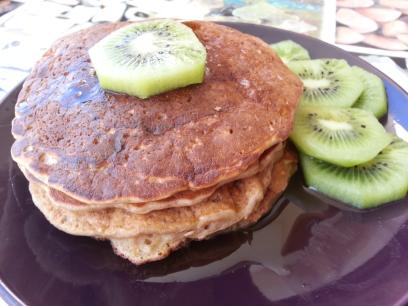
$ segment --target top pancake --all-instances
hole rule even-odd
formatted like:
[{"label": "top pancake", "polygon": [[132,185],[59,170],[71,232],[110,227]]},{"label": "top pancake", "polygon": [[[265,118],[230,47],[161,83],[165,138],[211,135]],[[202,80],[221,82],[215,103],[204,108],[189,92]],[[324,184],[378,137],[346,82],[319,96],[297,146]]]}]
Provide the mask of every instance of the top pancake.
[{"label": "top pancake", "polygon": [[100,88],[88,55],[88,49],[105,36],[126,24],[122,23],[97,25],[62,38],[51,47],[37,64],[24,84],[16,105],[16,117],[13,122],[12,132],[16,139],[12,149],[13,158],[44,183],[84,202],[143,202],[163,199],[183,190],[196,190],[213,186],[232,179],[256,162],[265,150],[288,137],[292,126],[294,113],[302,88],[300,80],[288,70],[267,44],[254,37],[223,26],[207,22],[187,22],[207,49],[207,65],[204,83],[172,91],[143,100],[133,97],[106,92]]}]

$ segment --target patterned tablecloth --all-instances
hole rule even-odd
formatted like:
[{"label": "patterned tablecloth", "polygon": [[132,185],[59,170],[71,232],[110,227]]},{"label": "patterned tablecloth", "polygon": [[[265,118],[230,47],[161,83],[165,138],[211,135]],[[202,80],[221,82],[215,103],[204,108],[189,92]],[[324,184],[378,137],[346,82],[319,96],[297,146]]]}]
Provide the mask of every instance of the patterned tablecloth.
[{"label": "patterned tablecloth", "polygon": [[[25,78],[36,61],[50,44],[57,38],[63,35],[89,26],[94,23],[105,22],[113,22],[123,20],[142,20],[148,18],[164,18],[223,20],[258,23],[270,25],[311,35],[333,43],[335,34],[335,13],[334,0],[212,0],[85,0],[0,0],[0,101],[18,84]],[[369,60],[381,68],[385,67],[388,73],[394,74],[393,78],[399,80],[403,84],[408,84],[408,78],[404,72],[395,68],[394,64],[386,59],[371,58]]]},{"label": "patterned tablecloth", "polygon": [[26,77],[31,67],[53,40],[67,33],[87,27],[93,23],[106,22],[113,22],[121,20],[142,20],[148,18],[163,17],[187,19],[200,19],[240,21],[267,24],[316,36],[322,37],[326,34],[320,32],[324,7],[324,0],[294,1],[272,1],[273,5],[266,1],[223,0],[153,0],[129,0],[125,1],[117,0],[31,0],[1,1],[0,3],[0,13],[8,10],[12,10],[0,17],[0,100],[15,86]]}]

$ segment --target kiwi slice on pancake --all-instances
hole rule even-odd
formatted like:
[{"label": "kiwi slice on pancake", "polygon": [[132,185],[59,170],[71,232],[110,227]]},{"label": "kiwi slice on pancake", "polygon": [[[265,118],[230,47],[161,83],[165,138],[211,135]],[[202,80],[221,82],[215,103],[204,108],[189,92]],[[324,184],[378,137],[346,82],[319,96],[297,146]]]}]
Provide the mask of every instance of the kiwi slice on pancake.
[{"label": "kiwi slice on pancake", "polygon": [[365,87],[362,82],[349,66],[346,61],[337,59],[314,59],[316,60],[292,61],[287,63],[289,68],[301,78],[304,86],[303,94],[301,100],[301,104],[306,105],[331,105],[343,107],[349,107],[353,105],[359,97]]},{"label": "kiwi slice on pancake", "polygon": [[408,189],[408,174],[406,170],[408,167],[408,144],[396,137],[392,143],[383,149],[378,155],[368,162],[352,167],[343,167],[331,164],[303,154],[300,155],[301,164],[305,179],[307,185],[328,196],[335,199],[361,209],[372,208],[388,202],[394,201],[405,197]]},{"label": "kiwi slice on pancake", "polygon": [[102,88],[112,91],[136,96],[140,98],[145,98],[177,88],[184,87],[191,84],[201,83],[204,77],[206,58],[206,50],[190,28],[183,24],[172,20],[163,19],[144,22],[137,22],[121,28],[113,32],[100,41],[89,50],[91,60]]},{"label": "kiwi slice on pancake", "polygon": [[384,85],[381,79],[375,75],[370,73],[359,67],[353,65],[352,70],[358,78],[362,81],[364,85],[364,89],[357,101],[353,106],[359,108],[367,110],[371,112],[378,118],[384,116],[387,112],[387,98],[385,90]]},{"label": "kiwi slice on pancake", "polygon": [[373,158],[392,141],[392,136],[388,134],[372,113],[361,109],[353,108],[343,108],[331,106],[305,106],[298,109],[295,116],[294,128],[291,137],[298,149],[307,154],[316,158],[344,167],[349,167],[369,161]]},{"label": "kiwi slice on pancake", "polygon": [[285,63],[292,61],[301,60],[309,60],[310,56],[307,50],[300,45],[295,42],[291,40],[285,40],[277,43],[271,44],[270,45],[270,46],[277,54],[282,60]]}]

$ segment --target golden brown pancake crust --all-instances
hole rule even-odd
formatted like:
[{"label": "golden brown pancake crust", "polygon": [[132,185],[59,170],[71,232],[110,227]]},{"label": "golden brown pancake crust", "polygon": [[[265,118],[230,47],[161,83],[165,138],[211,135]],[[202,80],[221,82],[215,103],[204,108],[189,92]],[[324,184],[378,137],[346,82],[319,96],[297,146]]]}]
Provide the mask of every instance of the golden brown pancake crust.
[{"label": "golden brown pancake crust", "polygon": [[[55,205],[71,210],[91,210],[109,208],[121,208],[133,213],[137,213],[141,214],[148,213],[152,211],[170,208],[189,206],[197,204],[210,197],[220,186],[215,186],[195,191],[184,191],[162,200],[150,202],[136,203],[113,203],[103,204],[99,203],[95,204],[84,203],[77,200],[56,189],[50,188],[49,192],[49,196]],[[247,172],[242,173],[236,181],[242,178],[249,177],[259,172],[272,165],[282,157],[284,150],[284,144],[277,144],[263,153],[256,165],[252,165]],[[24,171],[27,179],[31,181],[39,181],[25,170]]]},{"label": "golden brown pancake crust", "polygon": [[[111,239],[112,246],[116,254],[129,260],[136,265],[141,264],[162,259],[166,257],[173,251],[188,243],[190,239],[182,236],[172,235],[153,235],[149,236],[140,236],[124,239]],[[212,236],[222,233],[245,228],[257,222],[262,216],[268,212],[285,189],[291,176],[296,170],[296,156],[288,150],[284,156],[272,169],[271,177],[272,181],[270,182],[263,199],[255,208],[248,217],[243,219],[231,226],[218,232],[209,234]],[[146,237],[149,244],[145,245]],[[205,237],[207,240],[209,237]]]},{"label": "golden brown pancake crust", "polygon": [[271,180],[281,186],[280,181],[286,183],[289,176],[283,172],[280,178],[271,177],[277,173],[275,169],[293,169],[296,164],[295,154],[286,149],[283,158],[254,176],[226,184],[221,187],[209,198],[197,204],[187,207],[181,207],[158,210],[145,214],[136,214],[117,208],[111,208],[88,211],[73,211],[57,206],[49,195],[50,188],[41,183],[31,181],[29,186],[33,199],[34,204],[39,208],[51,224],[63,231],[75,235],[92,236],[102,238],[128,238],[134,236],[154,234],[163,234],[188,233],[196,239],[202,239],[213,233],[248,217],[260,202],[264,199],[265,193],[270,188]]},{"label": "golden brown pancake crust", "polygon": [[46,52],[24,84],[16,105],[16,118],[13,122],[12,132],[17,139],[12,148],[12,157],[43,182],[80,200],[87,202],[138,202],[159,200],[184,190],[205,188],[236,177],[258,159],[262,152],[274,144],[287,138],[291,130],[294,112],[303,88],[298,78],[288,70],[270,48],[259,39],[226,27],[207,22],[187,22],[207,49],[207,68],[204,83],[168,92],[145,100],[103,91],[99,85],[88,56],[88,49],[109,33],[121,27],[123,23],[97,25],[59,40]]}]

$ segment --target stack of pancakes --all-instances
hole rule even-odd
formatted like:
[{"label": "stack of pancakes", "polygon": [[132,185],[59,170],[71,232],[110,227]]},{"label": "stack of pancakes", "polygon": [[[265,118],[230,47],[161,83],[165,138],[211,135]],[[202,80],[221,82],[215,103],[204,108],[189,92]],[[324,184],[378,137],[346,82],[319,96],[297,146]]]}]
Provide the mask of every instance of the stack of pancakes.
[{"label": "stack of pancakes", "polygon": [[190,240],[201,240],[226,231],[247,227],[267,212],[276,198],[282,193],[296,167],[296,157],[284,145],[291,130],[295,109],[302,91],[301,82],[261,40],[221,25],[205,22],[187,22],[207,49],[207,64],[205,81],[201,84],[175,90],[144,100],[133,97],[106,92],[101,89],[88,56],[88,49],[109,33],[126,24],[122,23],[98,25],[60,39],[46,52],[24,84],[16,105],[16,117],[13,122],[12,131],[16,140],[12,148],[12,156],[29,181],[29,187],[35,204],[52,224],[64,232],[110,240],[116,253],[138,264],[161,259]]}]

